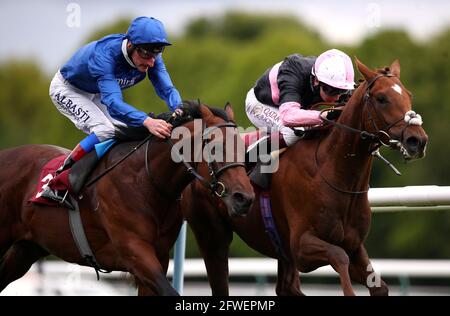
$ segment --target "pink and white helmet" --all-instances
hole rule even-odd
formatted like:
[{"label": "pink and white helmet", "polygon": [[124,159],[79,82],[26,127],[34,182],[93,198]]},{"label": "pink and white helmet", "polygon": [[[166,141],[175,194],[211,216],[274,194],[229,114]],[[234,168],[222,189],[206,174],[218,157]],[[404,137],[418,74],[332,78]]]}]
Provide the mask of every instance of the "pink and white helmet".
[{"label": "pink and white helmet", "polygon": [[352,62],[349,56],[341,51],[336,49],[331,49],[318,56],[312,69],[312,73],[319,81],[331,86],[339,89],[350,90],[354,89],[354,71]]}]

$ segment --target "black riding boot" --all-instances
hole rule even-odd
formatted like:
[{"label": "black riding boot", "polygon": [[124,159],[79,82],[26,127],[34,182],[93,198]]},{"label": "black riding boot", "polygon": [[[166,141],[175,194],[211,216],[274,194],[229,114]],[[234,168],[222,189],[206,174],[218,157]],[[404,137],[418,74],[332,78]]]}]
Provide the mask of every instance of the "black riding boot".
[{"label": "black riding boot", "polygon": [[[272,152],[287,147],[287,146],[281,134],[276,132],[262,138],[252,147],[247,151],[246,158],[246,162],[250,161],[253,162],[256,156],[257,158],[256,164],[249,174],[249,178],[257,185],[264,189],[270,189],[271,174],[274,173],[272,164],[278,162],[274,162],[271,155]],[[278,146],[275,145],[278,141]]]}]

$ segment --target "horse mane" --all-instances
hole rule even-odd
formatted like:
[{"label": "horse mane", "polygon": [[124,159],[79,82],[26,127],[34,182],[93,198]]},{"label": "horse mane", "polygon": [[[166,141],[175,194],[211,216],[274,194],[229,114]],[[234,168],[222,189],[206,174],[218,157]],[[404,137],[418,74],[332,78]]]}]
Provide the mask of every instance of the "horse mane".
[{"label": "horse mane", "polygon": [[[139,141],[144,139],[149,136],[150,133],[147,128],[142,126],[138,127],[124,126],[116,126],[115,138],[121,141]],[[182,125],[195,119],[201,119],[202,117],[200,109],[200,101],[184,100],[182,108],[185,115],[182,117],[178,117],[171,123],[174,128],[178,127]],[[227,114],[224,110],[204,105],[216,116],[221,118],[227,122],[231,121],[230,120]],[[164,112],[156,116],[156,118],[161,119],[167,121],[172,116],[172,112],[168,111],[169,112]],[[152,114],[151,117],[154,117]]]}]

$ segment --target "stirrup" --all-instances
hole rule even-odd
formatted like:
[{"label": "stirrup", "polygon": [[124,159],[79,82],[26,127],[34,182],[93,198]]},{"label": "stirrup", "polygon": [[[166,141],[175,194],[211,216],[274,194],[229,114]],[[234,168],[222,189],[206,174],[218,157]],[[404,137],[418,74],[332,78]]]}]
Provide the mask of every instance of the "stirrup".
[{"label": "stirrup", "polygon": [[63,197],[59,196],[57,191],[52,190],[50,187],[48,187],[42,192],[41,197],[54,201],[58,203],[62,206],[66,207],[72,210],[75,209],[74,207],[67,198],[68,196],[68,191],[67,189]]},{"label": "stirrup", "polygon": [[54,192],[56,193],[55,195],[60,199],[56,201],[60,204],[60,205],[68,208],[72,210],[76,209],[75,208],[72,204],[67,198],[69,193],[69,190],[66,190],[64,196],[62,197],[58,195],[58,191]]},{"label": "stirrup", "polygon": [[[67,189],[63,197],[62,198],[61,202],[58,203],[62,204],[67,201],[66,200],[68,194],[68,190]],[[56,194],[58,196],[59,196],[57,192]]]}]

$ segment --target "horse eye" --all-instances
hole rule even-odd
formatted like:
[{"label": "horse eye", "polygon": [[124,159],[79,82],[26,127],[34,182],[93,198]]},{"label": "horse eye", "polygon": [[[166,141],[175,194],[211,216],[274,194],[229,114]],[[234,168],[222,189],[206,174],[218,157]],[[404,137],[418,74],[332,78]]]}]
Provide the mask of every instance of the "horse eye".
[{"label": "horse eye", "polygon": [[381,104],[385,104],[387,103],[387,99],[384,95],[380,95],[376,97],[377,102]]}]

